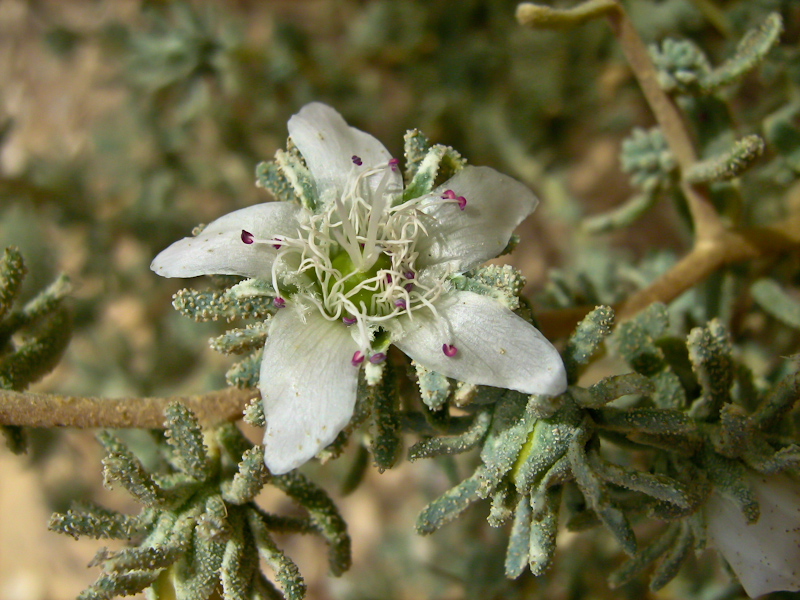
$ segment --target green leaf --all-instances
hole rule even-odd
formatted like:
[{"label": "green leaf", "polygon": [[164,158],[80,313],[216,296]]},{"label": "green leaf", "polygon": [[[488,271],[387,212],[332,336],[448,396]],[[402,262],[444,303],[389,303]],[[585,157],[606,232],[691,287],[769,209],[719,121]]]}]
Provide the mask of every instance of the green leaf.
[{"label": "green leaf", "polygon": [[734,371],[731,340],[728,331],[717,319],[713,319],[705,327],[693,329],[688,336],[687,343],[689,357],[702,389],[702,397],[692,405],[692,414],[702,419],[709,418],[716,419],[723,405],[731,401],[731,387],[733,383]]},{"label": "green leaf", "polygon": [[0,260],[0,321],[11,309],[12,303],[16,298],[26,273],[25,265],[19,249],[13,246],[5,249],[2,257]]},{"label": "green leaf", "polygon": [[269,474],[264,463],[263,451],[260,446],[255,446],[245,452],[238,466],[238,470],[230,482],[223,482],[222,496],[225,501],[232,504],[239,505],[252,501],[259,493],[269,478]]},{"label": "green leaf", "polygon": [[259,554],[262,558],[273,570],[286,600],[302,600],[306,591],[306,585],[295,563],[284,554],[277,546],[269,534],[266,527],[259,514],[251,510],[245,512],[248,525]]},{"label": "green leaf", "polygon": [[416,524],[416,531],[422,535],[430,534],[452,521],[466,509],[469,505],[482,498],[486,497],[485,485],[482,467],[478,467],[474,474],[426,506],[418,517]]},{"label": "green leaf", "polygon": [[800,301],[787,293],[778,282],[772,279],[764,278],[758,280],[751,286],[750,291],[757,304],[767,313],[793,328],[800,329]]},{"label": "green leaf", "polygon": [[743,38],[738,45],[734,55],[702,78],[700,83],[703,90],[707,93],[713,92],[720,87],[733,83],[755,68],[763,61],[767,54],[779,40],[783,27],[781,16],[777,13],[771,13],[760,26],[749,31]]},{"label": "green leaf", "polygon": [[175,458],[178,468],[184,473],[198,482],[205,481],[209,475],[209,468],[207,450],[203,440],[203,433],[199,426],[196,416],[185,406],[177,402],[171,402],[165,410],[166,419],[165,423],[167,443],[175,450]]},{"label": "green leaf", "polygon": [[531,536],[531,528],[532,514],[529,497],[523,494],[517,503],[514,515],[514,520],[511,528],[505,561],[505,573],[508,578],[515,579],[523,573],[529,562],[529,552]]},{"label": "green leaf", "polygon": [[531,523],[529,543],[529,566],[533,575],[538,576],[544,573],[550,566],[554,557],[556,548],[556,537],[558,530],[558,523],[559,511],[562,493],[562,488],[559,486],[548,489],[542,500],[542,506],[533,506],[534,518]]},{"label": "green leaf", "polygon": [[479,445],[489,430],[492,419],[492,414],[490,410],[481,410],[475,416],[468,429],[460,435],[435,437],[422,440],[409,449],[408,460],[410,461],[444,455],[451,455],[465,452]]},{"label": "green leaf", "polygon": [[307,511],[317,530],[328,543],[329,551],[329,567],[332,574],[338,576],[345,572],[351,565],[351,541],[346,529],[346,525],[332,501],[325,492],[297,471],[293,471],[284,475],[274,477],[272,483],[294,500]]},{"label": "green leaf", "polygon": [[712,182],[729,180],[737,177],[750,168],[763,153],[765,146],[764,140],[757,135],[749,135],[735,142],[729,150],[724,153],[696,163],[685,173],[685,179],[692,184],[704,184]]},{"label": "green leaf", "polygon": [[580,322],[575,331],[570,337],[562,354],[567,373],[569,384],[575,384],[583,367],[587,365],[591,356],[595,354],[600,345],[609,334],[614,320],[614,311],[609,307],[601,306],[596,308],[591,312]]},{"label": "green leaf", "polygon": [[47,529],[71,536],[76,539],[82,536],[91,537],[95,539],[129,539],[141,531],[142,524],[139,518],[111,511],[95,505],[85,504],[78,510],[70,510],[66,513],[54,513],[49,520]]}]

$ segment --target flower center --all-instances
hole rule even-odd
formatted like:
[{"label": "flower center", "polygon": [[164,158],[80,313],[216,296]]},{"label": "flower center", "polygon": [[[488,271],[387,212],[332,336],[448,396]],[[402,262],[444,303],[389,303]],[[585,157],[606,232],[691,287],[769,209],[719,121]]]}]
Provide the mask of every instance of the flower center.
[{"label": "flower center", "polygon": [[279,251],[272,267],[272,282],[276,292],[302,305],[314,305],[327,320],[341,320],[343,326],[355,326],[353,335],[361,349],[353,364],[360,363],[365,355],[379,356],[370,351],[375,334],[391,319],[406,313],[411,319],[414,311],[426,307],[435,312],[433,305],[444,290],[446,276],[420,278],[416,264],[418,239],[427,234],[423,208],[438,203],[457,203],[462,210],[467,201],[448,190],[441,198],[429,195],[401,202],[402,190],[394,178],[397,162],[393,159],[384,165],[364,167],[360,158],[354,155],[352,168],[341,196],[332,199],[321,214],[303,213],[296,237],[282,236],[260,241],[247,231],[242,231],[242,242],[246,244],[259,243],[269,244]]}]

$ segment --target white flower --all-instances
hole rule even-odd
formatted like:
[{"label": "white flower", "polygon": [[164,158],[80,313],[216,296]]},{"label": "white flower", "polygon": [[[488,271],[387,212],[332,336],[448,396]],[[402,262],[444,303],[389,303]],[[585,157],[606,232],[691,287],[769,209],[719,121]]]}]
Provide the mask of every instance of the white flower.
[{"label": "white flower", "polygon": [[347,125],[336,110],[314,102],[289,119],[289,135],[307,163],[320,209],[316,214],[289,202],[270,202],[235,211],[211,223],[196,237],[184,238],[157,255],[150,268],[164,277],[192,277],[207,274],[231,274],[270,281],[279,294],[278,305],[286,307],[272,317],[259,382],[266,417],[265,462],[275,475],[298,467],[331,443],[353,416],[360,364],[382,362],[389,342],[426,367],[465,382],[508,388],[526,393],[561,394],[566,388],[565,369],[558,353],[539,331],[495,300],[478,294],[450,289],[449,276],[467,271],[502,252],[515,228],[535,207],[538,201],[524,185],[487,167],[465,167],[438,189],[415,199],[403,199],[403,182],[396,161],[376,138]]},{"label": "white flower", "polygon": [[748,524],[738,507],[731,501],[714,492],[706,507],[707,530],[709,541],[729,563],[748,595],[753,598],[775,591],[800,591],[800,484],[783,475],[754,475],[747,480],[752,484],[760,509],[760,516],[755,523]]}]

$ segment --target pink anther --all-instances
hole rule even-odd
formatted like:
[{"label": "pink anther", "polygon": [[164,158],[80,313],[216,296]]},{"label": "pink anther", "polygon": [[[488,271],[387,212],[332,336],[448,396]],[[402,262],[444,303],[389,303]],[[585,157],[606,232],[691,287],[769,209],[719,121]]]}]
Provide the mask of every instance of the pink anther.
[{"label": "pink anther", "polygon": [[454,345],[444,344],[443,343],[442,349],[443,353],[448,357],[454,357],[457,353],[457,349]]},{"label": "pink anther", "polygon": [[448,199],[455,200],[457,197],[454,191],[449,189],[443,193],[442,198],[444,199]]},{"label": "pink anther", "polygon": [[462,196],[458,196],[456,200],[460,209],[460,210],[464,210],[467,204],[467,202],[466,198]]},{"label": "pink anther", "polygon": [[362,164],[362,160],[359,156],[355,155],[353,155],[351,159],[354,164],[358,166],[361,166]]},{"label": "pink anther", "polygon": [[245,230],[241,230],[241,241],[246,244],[251,244],[254,242],[254,238],[253,234]]},{"label": "pink anther", "polygon": [[354,366],[357,366],[363,362],[365,357],[363,353],[360,351],[355,351],[351,360],[351,364]]},{"label": "pink anther", "polygon": [[381,352],[373,354],[369,357],[369,362],[373,364],[377,364],[383,362],[386,358],[386,354]]},{"label": "pink anther", "polygon": [[285,305],[285,300],[281,297],[278,296],[273,299],[273,305],[277,308],[283,308]]}]

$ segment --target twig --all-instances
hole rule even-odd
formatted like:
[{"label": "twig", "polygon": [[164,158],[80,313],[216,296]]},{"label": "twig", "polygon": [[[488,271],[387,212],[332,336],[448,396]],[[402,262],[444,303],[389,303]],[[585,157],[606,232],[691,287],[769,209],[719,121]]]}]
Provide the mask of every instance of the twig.
[{"label": "twig", "polygon": [[[623,8],[617,2],[617,9],[606,14],[611,27],[636,78],[672,153],[680,168],[681,174],[685,175],[696,164],[697,158],[692,141],[676,103],[661,87],[658,81],[658,72],[650,57],[648,50]],[[704,186],[691,183],[683,176],[680,185],[690,211],[695,230],[695,243],[699,244],[717,237],[723,233],[724,227],[712,203]]]},{"label": "twig", "polygon": [[[630,318],[654,302],[668,303],[723,266],[752,259],[772,256],[795,249],[800,246],[800,214],[796,214],[771,226],[725,231],[712,241],[698,244],[675,265],[644,289],[640,290],[621,303],[614,306],[618,320],[624,320]],[[575,326],[595,306],[588,306],[542,312],[537,315],[542,332],[551,339],[562,337],[569,334]]]},{"label": "twig", "polygon": [[175,401],[181,402],[194,412],[201,423],[207,425],[240,419],[245,405],[259,394],[258,390],[248,389],[241,390],[232,388],[200,395],[140,398],[136,397],[116,398],[72,397],[53,394],[0,390],[0,425],[11,425],[33,427],[53,427],[62,426],[80,428],[164,428],[164,411],[168,404]]}]

